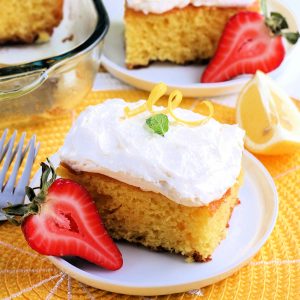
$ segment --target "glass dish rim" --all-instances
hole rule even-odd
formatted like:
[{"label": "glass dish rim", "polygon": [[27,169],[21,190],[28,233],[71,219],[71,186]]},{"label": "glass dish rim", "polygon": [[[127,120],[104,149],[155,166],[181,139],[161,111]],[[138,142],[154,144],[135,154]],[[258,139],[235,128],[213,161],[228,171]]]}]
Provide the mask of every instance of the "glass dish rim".
[{"label": "glass dish rim", "polygon": [[107,12],[101,0],[92,0],[93,4],[94,4],[98,19],[94,30],[90,36],[85,41],[69,51],[63,53],[58,55],[18,65],[14,65],[0,68],[0,79],[4,77],[10,77],[14,75],[21,76],[27,74],[34,73],[40,71],[49,71],[52,67],[57,66],[89,51],[96,44],[103,39],[107,32],[109,28],[109,20]]}]

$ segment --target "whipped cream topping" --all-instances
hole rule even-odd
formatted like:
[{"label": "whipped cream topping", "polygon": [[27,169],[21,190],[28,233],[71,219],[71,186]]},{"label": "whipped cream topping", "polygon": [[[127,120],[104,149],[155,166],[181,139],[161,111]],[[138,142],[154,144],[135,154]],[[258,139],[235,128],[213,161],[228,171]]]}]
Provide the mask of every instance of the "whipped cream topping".
[{"label": "whipped cream topping", "polygon": [[127,6],[137,11],[141,11],[145,14],[152,13],[160,14],[166,12],[175,8],[183,8],[189,5],[192,5],[197,7],[202,6],[230,7],[246,7],[254,3],[257,0],[127,0]]},{"label": "whipped cream topping", "polygon": [[[170,124],[169,129],[164,137],[154,133],[145,125],[146,119],[151,115],[148,111],[127,119],[124,118],[124,108],[129,105],[131,109],[141,105],[146,101],[142,100],[135,103],[128,103],[120,99],[111,99],[101,104],[89,107],[82,112],[67,135],[64,144],[60,150],[60,159],[76,171],[84,171],[103,174],[125,183],[138,187],[143,190],[157,192],[180,204],[188,206],[203,206],[221,198],[230,187],[234,185],[241,170],[244,132],[236,125],[221,124],[213,119],[201,126],[191,127],[176,122],[169,116]],[[188,110],[177,108],[173,111],[181,118],[189,120],[197,120],[205,117]],[[162,108],[155,106],[155,110]]]}]

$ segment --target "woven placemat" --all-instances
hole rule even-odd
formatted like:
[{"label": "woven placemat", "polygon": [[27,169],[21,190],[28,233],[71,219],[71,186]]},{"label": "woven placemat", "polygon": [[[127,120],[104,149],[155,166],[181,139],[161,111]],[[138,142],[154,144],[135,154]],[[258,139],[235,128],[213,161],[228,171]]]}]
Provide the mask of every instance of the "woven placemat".
[{"label": "woven placemat", "polygon": [[[300,211],[299,206],[300,184],[300,152],[290,156],[264,157],[258,157],[268,169],[275,181],[279,195],[279,215],[275,229],[265,245],[250,263],[232,276],[222,281],[207,287],[181,294],[156,297],[137,297],[115,294],[89,287],[71,278],[52,265],[47,258],[37,254],[29,248],[23,238],[20,228],[12,226],[7,222],[0,223],[0,299],[13,299],[121,299],[207,299],[300,299],[300,232],[299,227]],[[57,151],[62,144],[66,133],[72,124],[72,113],[65,116],[26,126],[16,126],[19,131],[27,131],[28,135],[35,133],[42,144],[33,170],[33,174],[39,168],[39,162]],[[123,98],[129,101],[147,98],[147,93],[136,91],[108,91],[106,92],[94,92],[89,95],[76,110],[76,114],[87,106],[99,103],[108,98]],[[215,116],[220,122],[234,123],[234,109],[215,104]],[[195,99],[185,99],[181,106],[200,111]]]}]

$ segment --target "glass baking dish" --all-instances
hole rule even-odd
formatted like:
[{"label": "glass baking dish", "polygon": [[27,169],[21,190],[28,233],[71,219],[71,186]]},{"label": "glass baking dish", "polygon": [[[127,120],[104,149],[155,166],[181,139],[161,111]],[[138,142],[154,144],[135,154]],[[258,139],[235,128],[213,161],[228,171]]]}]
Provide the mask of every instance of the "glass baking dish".
[{"label": "glass baking dish", "polygon": [[[17,123],[40,119],[40,117],[49,117],[56,116],[69,111],[80,102],[91,89],[99,66],[104,37],[108,31],[109,19],[101,0],[64,0],[64,19],[51,37],[51,42],[40,45],[9,46],[0,50],[0,87],[0,127],[6,127]],[[33,60],[32,54],[39,59]],[[53,52],[54,56],[49,57]]]}]

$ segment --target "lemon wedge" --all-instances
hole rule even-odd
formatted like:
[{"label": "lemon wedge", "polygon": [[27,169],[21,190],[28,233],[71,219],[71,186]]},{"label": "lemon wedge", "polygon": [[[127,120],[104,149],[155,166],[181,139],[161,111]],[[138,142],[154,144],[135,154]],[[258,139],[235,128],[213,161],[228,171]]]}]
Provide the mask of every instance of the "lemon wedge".
[{"label": "lemon wedge", "polygon": [[270,155],[288,154],[300,149],[300,112],[295,104],[288,95],[273,82],[270,78],[259,70],[250,82],[245,86],[238,97],[236,113],[236,118],[238,125],[246,131],[245,146],[251,151],[255,153]]}]

